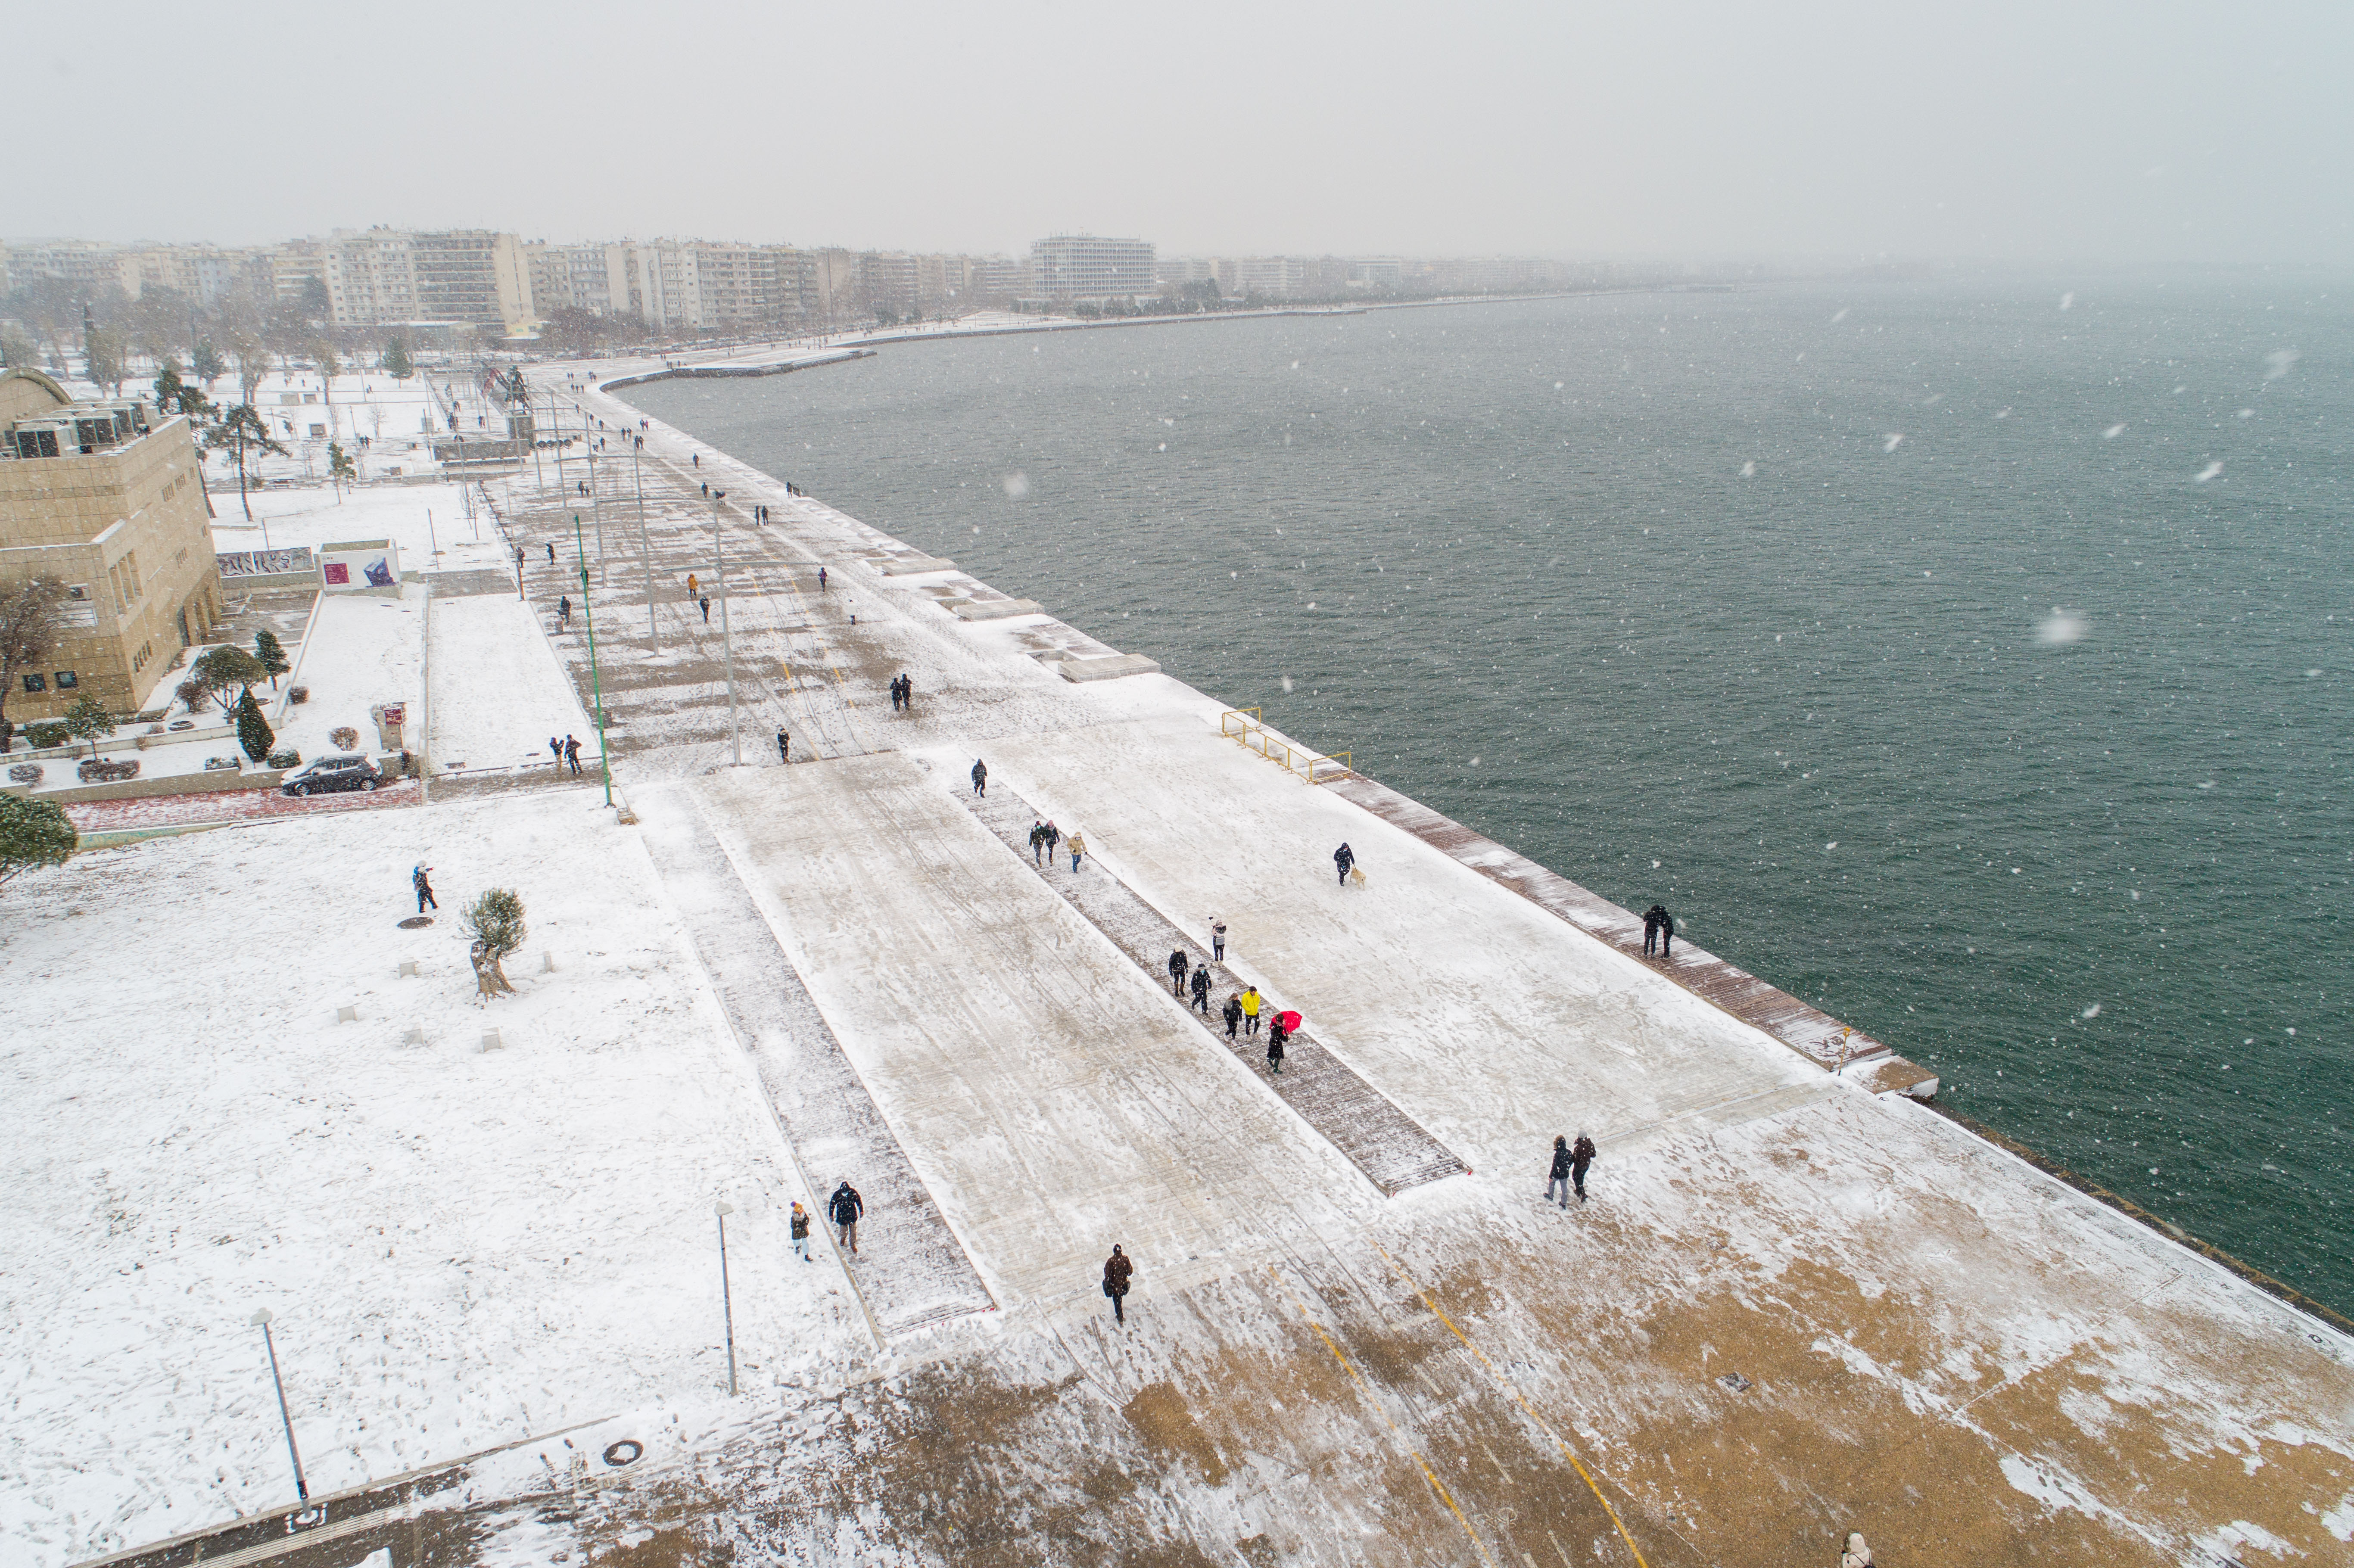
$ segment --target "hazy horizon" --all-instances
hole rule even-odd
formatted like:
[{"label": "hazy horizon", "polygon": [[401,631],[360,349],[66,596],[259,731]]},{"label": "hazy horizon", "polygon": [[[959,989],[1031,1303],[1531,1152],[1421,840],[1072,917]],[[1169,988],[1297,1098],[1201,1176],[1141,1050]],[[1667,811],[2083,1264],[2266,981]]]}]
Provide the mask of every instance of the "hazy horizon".
[{"label": "hazy horizon", "polygon": [[100,68],[66,37],[25,48],[17,94],[58,154],[20,159],[4,220],[7,236],[255,245],[345,227],[493,228],[557,240],[673,235],[866,249],[1019,253],[1052,231],[1142,236],[1168,254],[1521,255],[1822,266],[1862,262],[2338,265],[2354,259],[2354,221],[2344,210],[2354,111],[2328,75],[2354,40],[2354,11],[2289,3],[2241,20],[2184,5],[2038,8],[2009,0],[1968,13],[1903,13],[1842,2],[1777,15],[1706,5],[1626,16],[1511,5],[1439,19],[1399,6],[1199,7],[1140,17],[1038,5],[821,18],[688,5],[651,18],[608,4],[487,11],[429,2],[390,14],[269,5],[253,14],[145,12]]}]

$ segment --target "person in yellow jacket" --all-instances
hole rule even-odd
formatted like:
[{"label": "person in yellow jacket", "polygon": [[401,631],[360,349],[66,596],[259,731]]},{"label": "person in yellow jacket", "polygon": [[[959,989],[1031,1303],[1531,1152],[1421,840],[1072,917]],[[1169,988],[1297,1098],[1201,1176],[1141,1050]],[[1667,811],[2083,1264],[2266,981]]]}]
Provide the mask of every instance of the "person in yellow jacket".
[{"label": "person in yellow jacket", "polygon": [[1066,846],[1070,858],[1072,873],[1077,872],[1086,851],[1085,841],[1080,833],[1074,832],[1068,836]]},{"label": "person in yellow jacket", "polygon": [[1240,1000],[1246,1022],[1245,1032],[1246,1035],[1257,1033],[1262,1004],[1262,998],[1254,986],[1246,989],[1241,995]]}]

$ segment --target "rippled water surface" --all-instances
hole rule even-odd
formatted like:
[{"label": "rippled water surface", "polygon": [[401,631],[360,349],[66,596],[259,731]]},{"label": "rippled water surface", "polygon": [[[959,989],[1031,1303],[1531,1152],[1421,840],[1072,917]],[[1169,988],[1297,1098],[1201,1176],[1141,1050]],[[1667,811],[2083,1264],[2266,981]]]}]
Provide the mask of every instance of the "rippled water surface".
[{"label": "rippled water surface", "polygon": [[2256,274],[1821,284],[1201,323],[890,348],[864,363],[753,382],[678,382],[635,389],[642,407],[1238,705],[1634,908],[1664,900],[1694,939],[1934,1066],[1951,1103],[2338,1308],[2354,1311],[2354,1162],[2349,1158],[2349,279]]}]

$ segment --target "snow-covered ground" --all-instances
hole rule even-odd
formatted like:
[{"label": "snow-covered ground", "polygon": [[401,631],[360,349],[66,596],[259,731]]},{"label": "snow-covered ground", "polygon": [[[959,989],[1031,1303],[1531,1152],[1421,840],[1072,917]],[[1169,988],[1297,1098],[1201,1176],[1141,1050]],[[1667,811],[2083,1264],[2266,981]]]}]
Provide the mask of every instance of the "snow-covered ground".
[{"label": "snow-covered ground", "polygon": [[[340,496],[328,485],[256,491],[249,496],[255,521],[249,525],[233,486],[225,493],[215,486],[214,548],[224,553],[308,546],[315,552],[325,544],[389,538],[398,545],[404,574],[441,569],[502,568],[511,562],[477,492],[475,519],[466,516],[466,485],[457,482],[420,484],[386,482],[348,488]],[[224,579],[223,592],[234,599],[239,589],[236,578]]]},{"label": "snow-covered ground", "polygon": [[[0,1044],[0,1099],[9,1107],[10,1196],[0,1209],[0,1561],[49,1566],[292,1499],[283,1439],[254,1309],[268,1307],[311,1487],[320,1493],[583,1421],[726,1389],[714,1200],[727,1199],[737,1355],[754,1388],[779,1387],[864,1333],[834,1264],[801,1265],[786,1245],[785,1211],[805,1192],[640,843],[579,789],[412,810],[326,814],[105,852],[10,888],[0,980],[15,1025]],[[532,935],[507,969],[521,995],[478,1007],[457,916],[463,901],[489,886],[514,887],[527,905]],[[430,863],[443,909],[432,927],[405,932],[410,865]],[[92,953],[135,960],[140,983],[93,993]]]},{"label": "snow-covered ground", "polygon": [[547,738],[570,736],[581,740],[583,770],[595,768],[598,754],[597,734],[541,630],[535,608],[507,594],[436,599],[431,614],[431,679],[429,750],[435,772],[472,772],[532,766],[553,768]]},{"label": "snow-covered ground", "polygon": [[[407,704],[408,724],[418,723],[418,701],[423,694],[424,627],[427,593],[423,584],[405,584],[398,598],[369,592],[323,595],[289,677],[281,681],[280,706],[271,713],[279,747],[294,747],[305,760],[337,749],[330,741],[330,731],[346,726],[360,731],[356,749],[373,755],[378,748],[378,736],[370,715],[371,706],[391,703]],[[307,687],[309,700],[298,705],[287,701],[292,686]]]}]

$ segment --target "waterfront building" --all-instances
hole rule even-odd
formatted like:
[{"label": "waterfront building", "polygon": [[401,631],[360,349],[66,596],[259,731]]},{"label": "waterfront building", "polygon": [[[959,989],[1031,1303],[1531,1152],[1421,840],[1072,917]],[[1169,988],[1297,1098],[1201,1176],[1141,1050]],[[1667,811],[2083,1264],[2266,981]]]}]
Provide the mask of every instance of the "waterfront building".
[{"label": "waterfront building", "polygon": [[1152,295],[1157,289],[1153,245],[1142,239],[1062,234],[1034,241],[1031,251],[1034,290],[1040,295],[1055,302],[1105,301]]},{"label": "waterfront building", "polygon": [[1307,266],[1300,258],[1278,257],[1244,258],[1236,263],[1236,270],[1229,292],[1280,299],[1306,293]]},{"label": "waterfront building", "polygon": [[152,422],[147,405],[135,401],[76,402],[54,379],[30,369],[0,370],[0,588],[40,576],[57,577],[69,588],[61,635],[41,669],[17,672],[6,711],[16,723],[59,715],[82,695],[95,696],[113,714],[146,709],[184,647],[207,641],[223,615],[199,459],[185,416]]}]

